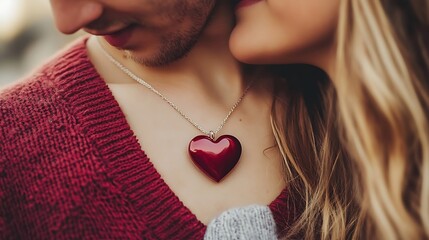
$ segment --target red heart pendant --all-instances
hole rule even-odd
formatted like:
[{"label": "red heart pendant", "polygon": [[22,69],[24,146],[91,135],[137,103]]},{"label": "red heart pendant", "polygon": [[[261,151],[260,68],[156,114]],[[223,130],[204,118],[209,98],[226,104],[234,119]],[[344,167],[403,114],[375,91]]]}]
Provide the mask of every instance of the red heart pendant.
[{"label": "red heart pendant", "polygon": [[240,158],[242,149],[239,140],[233,136],[227,135],[220,136],[215,142],[209,136],[199,135],[192,139],[189,145],[189,153],[193,161],[204,173],[217,182],[218,182],[232,170]]}]

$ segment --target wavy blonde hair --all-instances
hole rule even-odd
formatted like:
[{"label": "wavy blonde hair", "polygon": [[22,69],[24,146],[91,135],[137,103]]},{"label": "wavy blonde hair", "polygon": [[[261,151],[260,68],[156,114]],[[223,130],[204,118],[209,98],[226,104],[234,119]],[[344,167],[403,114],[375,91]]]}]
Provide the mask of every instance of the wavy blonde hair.
[{"label": "wavy blonde hair", "polygon": [[323,73],[308,66],[286,66],[286,80],[278,83],[282,85],[273,104],[272,123],[277,142],[285,159],[286,173],[294,198],[290,201],[303,212],[288,232],[288,238],[323,239],[429,239],[429,14],[429,3],[425,0],[341,0],[337,42],[336,73],[330,81]]}]

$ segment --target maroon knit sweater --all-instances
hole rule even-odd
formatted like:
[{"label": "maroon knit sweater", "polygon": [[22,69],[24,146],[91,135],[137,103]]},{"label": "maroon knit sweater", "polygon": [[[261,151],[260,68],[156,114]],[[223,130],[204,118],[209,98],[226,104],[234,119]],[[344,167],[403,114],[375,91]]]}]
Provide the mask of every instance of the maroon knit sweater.
[{"label": "maroon knit sweater", "polygon": [[[183,204],[162,179],[138,143],[110,90],[90,62],[86,48],[86,39],[82,39],[58,55],[29,78],[2,91],[0,95],[0,239],[203,239],[206,226],[187,208]],[[275,217],[279,230],[285,228],[294,213],[286,207],[287,194],[284,190],[270,205]]]}]

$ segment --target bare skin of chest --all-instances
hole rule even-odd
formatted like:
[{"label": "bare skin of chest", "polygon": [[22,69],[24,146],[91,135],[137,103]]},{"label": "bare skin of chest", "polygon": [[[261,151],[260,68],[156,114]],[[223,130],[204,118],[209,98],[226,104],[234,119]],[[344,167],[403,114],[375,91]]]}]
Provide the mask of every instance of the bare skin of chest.
[{"label": "bare skin of chest", "polygon": [[[194,165],[188,153],[188,145],[190,140],[201,133],[160,98],[142,86],[135,83],[121,84],[110,83],[109,87],[118,102],[141,146],[165,182],[184,204],[188,208],[192,211],[201,222],[207,224],[222,212],[230,208],[254,204],[260,204],[269,205],[281,192],[285,186],[282,174],[282,161],[274,142],[274,138],[271,132],[269,116],[270,106],[269,102],[258,103],[251,92],[246,97],[218,135],[229,134],[238,138],[242,145],[242,154],[238,164],[221,182],[217,183],[209,178]],[[189,113],[190,117],[203,127],[208,129],[217,127],[229,110],[217,108],[215,104],[211,104],[196,95],[182,93],[181,97],[172,96],[182,100],[176,104],[185,106],[183,111]],[[187,100],[184,96],[190,96]]]}]

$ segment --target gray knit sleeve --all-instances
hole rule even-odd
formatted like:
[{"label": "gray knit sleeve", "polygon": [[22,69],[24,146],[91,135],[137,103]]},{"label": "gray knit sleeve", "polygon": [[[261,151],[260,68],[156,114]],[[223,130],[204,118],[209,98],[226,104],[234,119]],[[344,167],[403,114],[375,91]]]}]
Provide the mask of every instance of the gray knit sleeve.
[{"label": "gray knit sleeve", "polygon": [[267,206],[252,205],[245,207],[231,209],[223,213],[209,224],[204,238],[206,240],[220,240],[218,239],[227,240],[277,240],[276,229],[276,225],[272,214],[270,210]]}]

